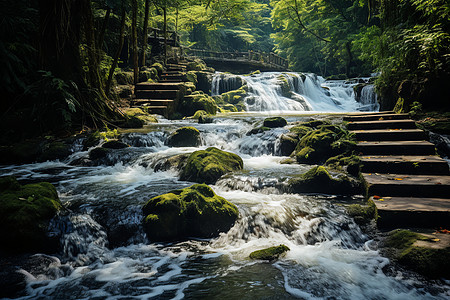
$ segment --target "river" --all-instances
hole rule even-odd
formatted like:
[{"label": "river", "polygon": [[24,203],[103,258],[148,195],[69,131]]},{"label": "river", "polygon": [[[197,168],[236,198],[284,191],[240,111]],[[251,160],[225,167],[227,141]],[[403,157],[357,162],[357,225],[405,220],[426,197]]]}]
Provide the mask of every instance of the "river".
[{"label": "river", "polygon": [[[294,100],[282,97],[273,84],[273,72],[244,77],[254,100],[247,107],[248,112],[216,116],[212,124],[198,124],[193,120],[179,120],[171,121],[161,118],[157,124],[150,124],[138,132],[124,132],[120,138],[132,147],[114,151],[98,165],[88,163],[88,151],[81,151],[81,140],[74,143],[74,153],[66,160],[22,165],[0,166],[0,175],[14,175],[22,182],[49,181],[55,185],[66,212],[51,222],[51,231],[60,237],[62,251],[52,256],[46,256],[52,263],[38,274],[28,274],[27,296],[22,299],[298,299],[449,299],[450,286],[440,281],[428,281],[416,274],[402,269],[379,254],[374,234],[365,233],[346,213],[342,203],[363,203],[362,196],[347,197],[319,194],[285,194],[281,186],[289,177],[307,171],[312,166],[297,164],[280,164],[285,157],[279,155],[279,136],[289,128],[278,128],[252,135],[245,135],[266,117],[283,114],[289,123],[324,117],[324,112],[341,112],[372,109],[377,109],[377,103],[358,102],[354,101],[353,84],[340,81],[327,82],[313,74],[307,74],[303,82],[299,74],[289,74],[291,89],[298,97]],[[213,239],[193,239],[171,243],[149,243],[140,225],[142,217],[141,207],[148,199],[171,190],[191,186],[192,182],[180,181],[176,170],[159,171],[158,166],[168,158],[181,153],[188,153],[213,146],[239,154],[244,160],[244,170],[221,178],[212,188],[219,195],[234,203],[239,208],[240,218],[230,230]],[[175,129],[186,125],[198,127],[202,137],[202,146],[195,148],[172,148],[165,145],[167,137]],[[290,249],[286,256],[275,262],[252,261],[247,258],[252,251],[280,244],[286,244]],[[218,85],[231,85],[221,81],[225,76],[217,73],[213,89],[218,94]]]}]

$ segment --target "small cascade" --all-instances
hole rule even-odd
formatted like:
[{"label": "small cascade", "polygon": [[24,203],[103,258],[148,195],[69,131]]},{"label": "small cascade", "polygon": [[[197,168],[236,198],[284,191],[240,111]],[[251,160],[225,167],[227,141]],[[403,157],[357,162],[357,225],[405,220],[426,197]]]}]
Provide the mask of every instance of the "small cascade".
[{"label": "small cascade", "polygon": [[274,111],[286,113],[298,111],[311,111],[334,112],[357,111],[375,111],[379,109],[379,105],[377,102],[377,97],[372,85],[368,85],[363,88],[364,96],[361,96],[363,102],[358,103],[355,98],[353,87],[359,83],[368,81],[367,77],[356,80],[347,81],[341,80],[335,80],[327,81],[323,78],[314,74],[267,72],[259,74],[255,74],[248,76],[242,76],[218,73],[214,77],[212,83],[212,95],[216,96],[229,91],[237,89],[244,84],[247,86],[248,94],[245,99],[246,111],[263,112],[267,112]]},{"label": "small cascade", "polygon": [[359,109],[361,111],[378,111],[379,109],[379,104],[377,100],[377,95],[375,91],[374,85],[370,84],[368,85],[367,85],[362,88],[360,97],[359,101],[361,105]]}]

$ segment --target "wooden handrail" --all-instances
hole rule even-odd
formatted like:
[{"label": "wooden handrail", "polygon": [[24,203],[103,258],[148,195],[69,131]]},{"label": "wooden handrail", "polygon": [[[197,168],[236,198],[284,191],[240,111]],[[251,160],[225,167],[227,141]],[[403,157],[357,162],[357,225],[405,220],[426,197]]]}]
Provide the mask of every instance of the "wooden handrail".
[{"label": "wooden handrail", "polygon": [[264,52],[256,52],[252,51],[242,52],[223,52],[207,50],[199,49],[184,48],[185,53],[189,53],[192,56],[196,56],[202,58],[220,58],[240,60],[251,61],[257,61],[265,63],[272,65],[288,68],[288,60],[279,56],[272,52],[268,53]]}]

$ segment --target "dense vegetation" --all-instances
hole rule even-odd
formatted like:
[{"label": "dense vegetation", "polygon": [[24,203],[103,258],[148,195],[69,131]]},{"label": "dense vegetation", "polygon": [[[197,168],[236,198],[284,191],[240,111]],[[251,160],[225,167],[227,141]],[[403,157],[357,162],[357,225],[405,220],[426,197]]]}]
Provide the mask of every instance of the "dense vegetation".
[{"label": "dense vegetation", "polygon": [[338,75],[345,78],[378,72],[377,88],[383,99],[382,109],[391,109],[400,97],[406,110],[413,101],[420,101],[425,108],[448,106],[449,91],[444,87],[450,78],[450,4],[445,0],[275,0],[150,0],[13,0],[2,0],[0,35],[0,84],[2,88],[1,119],[3,138],[14,139],[50,132],[59,134],[77,128],[106,126],[124,117],[117,108],[118,97],[114,94],[114,75],[118,68],[133,68],[135,81],[138,76],[138,68],[158,61],[164,62],[167,52],[149,44],[147,37],[151,28],[177,32],[184,47],[229,51],[274,51],[290,60],[290,69],[317,73],[323,76]]}]

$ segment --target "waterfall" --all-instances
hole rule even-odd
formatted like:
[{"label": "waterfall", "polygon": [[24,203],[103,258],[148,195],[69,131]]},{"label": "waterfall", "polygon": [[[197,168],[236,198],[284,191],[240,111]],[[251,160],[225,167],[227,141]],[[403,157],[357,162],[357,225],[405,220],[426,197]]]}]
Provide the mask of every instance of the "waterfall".
[{"label": "waterfall", "polygon": [[377,102],[377,97],[372,85],[367,85],[363,89],[364,96],[360,95],[363,102],[358,103],[356,99],[353,87],[362,81],[366,82],[367,78],[349,81],[339,80],[326,81],[323,77],[314,74],[289,72],[290,73],[270,72],[262,72],[264,73],[249,75],[234,75],[222,73],[216,73],[212,82],[212,95],[216,96],[229,91],[237,89],[246,84],[248,92],[245,98],[246,111],[267,112],[273,111],[282,112],[309,111],[334,112],[359,111],[375,111],[379,109],[379,105]]},{"label": "waterfall", "polygon": [[371,85],[367,85],[362,88],[360,97],[359,101],[361,105],[360,109],[358,110],[363,111],[375,111],[379,110],[379,104],[377,101],[377,94],[376,94],[374,89],[374,85],[370,84]]}]

